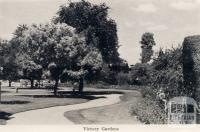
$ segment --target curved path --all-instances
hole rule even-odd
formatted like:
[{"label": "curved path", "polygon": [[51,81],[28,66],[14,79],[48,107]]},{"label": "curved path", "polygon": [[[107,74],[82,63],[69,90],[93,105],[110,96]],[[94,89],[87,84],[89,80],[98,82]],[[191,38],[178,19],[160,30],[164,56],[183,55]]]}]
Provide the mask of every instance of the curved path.
[{"label": "curved path", "polygon": [[[64,117],[64,113],[70,111],[84,109],[92,108],[97,107],[105,106],[114,104],[120,102],[120,95],[118,94],[113,94],[111,95],[103,95],[105,98],[101,98],[90,101],[85,103],[72,105],[63,106],[59,106],[48,108],[33,110],[25,112],[18,113],[13,115],[10,120],[7,121],[7,125],[51,125],[49,124],[55,125],[74,124],[73,122]],[[102,95],[100,96],[102,97]],[[98,95],[97,97],[99,97]]]}]

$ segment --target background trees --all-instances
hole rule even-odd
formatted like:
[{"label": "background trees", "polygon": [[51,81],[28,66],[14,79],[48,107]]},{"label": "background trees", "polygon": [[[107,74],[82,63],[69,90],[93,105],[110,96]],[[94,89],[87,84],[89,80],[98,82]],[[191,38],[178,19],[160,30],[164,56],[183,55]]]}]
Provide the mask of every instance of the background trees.
[{"label": "background trees", "polygon": [[18,71],[18,66],[16,60],[16,58],[15,53],[13,48],[12,50],[11,43],[9,41],[5,40],[0,40],[0,67],[4,68],[3,69],[3,71],[1,73],[1,78],[9,81],[9,85],[11,88],[11,82],[18,79],[19,76]]},{"label": "background trees", "polygon": [[152,47],[156,44],[153,37],[155,35],[152,33],[147,32],[143,34],[140,42],[141,44],[142,51],[141,56],[142,57],[141,60],[142,63],[146,63],[150,61],[153,54],[153,52]]},{"label": "background trees", "polygon": [[[147,89],[143,89],[144,92],[145,90],[145,94],[149,95],[154,99],[156,99],[159,92],[159,91],[163,91],[165,95],[166,99],[168,99],[177,96],[183,95],[184,92],[183,87],[183,81],[182,60],[182,48],[180,45],[179,47],[170,49],[162,50],[161,48],[159,52],[158,51],[157,57],[153,58],[153,62],[150,64],[138,64],[133,67],[130,73],[132,80],[133,81],[141,82],[138,84],[142,85],[147,86]],[[137,80],[135,79],[138,78]]]},{"label": "background trees", "polygon": [[28,54],[22,54],[24,55],[20,55],[17,60],[18,62],[19,68],[20,66],[21,74],[22,72],[21,78],[30,80],[31,84],[31,88],[34,88],[34,80],[38,80],[40,81],[42,77],[43,71],[43,69],[41,65],[36,63],[28,56],[26,55]]},{"label": "background trees", "polygon": [[[3,69],[5,62],[4,58],[6,54],[8,51],[8,46],[7,48],[8,41],[0,39],[0,68]],[[1,79],[0,77],[1,80],[3,76],[3,72],[1,70],[0,75]]]},{"label": "background trees", "polygon": [[[54,19],[54,23],[44,24],[40,24],[38,25],[34,24],[30,26],[24,25],[19,25],[15,31],[13,37],[10,42],[10,46],[12,50],[13,56],[8,58],[9,62],[7,67],[4,73],[20,73],[21,78],[30,79],[32,89],[34,85],[34,80],[42,78],[43,71],[50,71],[51,78],[55,81],[54,92],[56,96],[57,90],[58,82],[60,78],[64,76],[68,77],[70,76],[79,82],[80,85],[82,85],[83,79],[91,80],[95,79],[98,80],[97,74],[99,75],[102,68],[102,64],[108,65],[115,63],[119,64],[123,61],[119,58],[118,49],[118,42],[116,25],[113,20],[108,18],[108,7],[104,4],[98,5],[94,5],[88,2],[83,1],[81,2],[76,2],[72,3],[67,7],[62,6],[59,11],[58,16]],[[10,71],[17,68],[18,72],[12,72]],[[79,91],[81,92],[84,86],[80,86]],[[16,78],[13,74],[12,77]],[[9,68],[10,65],[13,68]]]},{"label": "background trees", "polygon": [[109,18],[108,17],[108,12],[109,6],[108,8],[105,4],[95,5],[85,1],[80,1],[82,2],[74,2],[69,4],[69,6],[61,6],[57,14],[59,15],[53,20],[57,23],[57,22],[61,23],[65,23],[77,29],[78,32],[84,32],[86,37],[86,43],[87,45],[91,45],[95,47],[99,50],[102,55],[104,61],[109,64],[110,63],[116,63],[120,61],[121,60],[119,56],[118,49],[119,45],[118,44],[117,29],[115,21]]},{"label": "background trees", "polygon": [[[125,61],[119,57],[118,48],[119,48],[117,32],[117,26],[114,20],[113,20],[108,17],[108,13],[109,7],[104,4],[97,5],[84,1],[80,1],[82,2],[73,2],[69,3],[69,6],[61,6],[54,20],[55,23],[65,23],[77,29],[77,32],[86,34],[85,35],[86,45],[89,45],[93,47],[97,48],[102,56],[103,61],[105,64],[102,68],[102,70],[97,72],[89,72],[86,77],[87,81],[91,83],[92,82],[96,82],[99,80],[106,82],[110,82],[109,80],[116,80],[113,75],[113,72],[115,72],[115,76],[120,72],[121,66],[125,64],[126,65]],[[111,65],[114,65],[118,67],[118,69],[114,71],[112,71],[111,72],[111,68],[107,68]],[[111,85],[112,84],[113,84],[117,81],[111,81]],[[107,80],[103,77],[108,76],[109,76]],[[109,78],[114,78],[112,79]]]},{"label": "background trees", "polygon": [[131,66],[131,69],[129,73],[130,79],[130,84],[141,85],[146,85],[148,84],[149,76],[149,72],[151,68],[152,67],[148,64],[144,63],[139,63],[135,64],[132,68]]},{"label": "background trees", "polygon": [[[143,90],[145,95],[150,95],[153,99],[157,99],[157,95],[161,90],[165,95],[166,99],[168,99],[175,96],[183,95],[184,92],[183,83],[182,52],[182,46],[177,47],[175,48],[167,49],[165,50],[161,49],[152,57],[153,53],[153,49],[152,48],[155,44],[154,37],[153,39],[153,34],[147,32],[142,35],[141,43],[142,53],[141,55],[142,59],[141,63],[139,63],[131,67],[131,70],[129,74],[130,78],[130,83],[133,84],[137,84],[146,86],[147,88]],[[151,60],[149,59],[153,59],[151,63],[147,63]]]},{"label": "background trees", "polygon": [[[108,17],[108,8],[105,4],[95,5],[85,1],[75,2],[69,4],[69,6],[61,6],[58,12],[52,23],[33,25],[29,26],[25,25],[19,25],[14,33],[14,36],[10,42],[10,48],[7,48],[8,52],[12,49],[13,56],[3,57],[8,59],[2,59],[2,63],[5,67],[5,74],[7,74],[7,78],[14,77],[16,72],[10,70],[17,69],[22,72],[22,77],[31,80],[33,87],[34,80],[42,78],[43,71],[50,71],[51,78],[55,81],[54,92],[55,96],[57,93],[58,81],[62,78],[72,78],[79,83],[79,91],[81,92],[83,88],[83,80],[86,79],[90,81],[95,78],[98,81],[102,80],[110,84],[129,83],[133,84],[137,82],[138,84],[149,85],[161,84],[164,85],[168,83],[170,79],[165,72],[171,72],[178,68],[168,65],[173,63],[176,67],[180,62],[169,62],[172,61],[168,59],[177,60],[176,55],[180,55],[175,51],[160,51],[158,56],[153,60],[152,64],[146,64],[152,58],[153,52],[153,47],[155,43],[152,33],[147,32],[143,34],[141,38],[142,58],[142,64],[136,64],[128,74],[129,68],[128,63],[119,57],[118,49],[119,45],[118,46],[117,30],[115,22]],[[131,76],[130,80],[125,76]],[[15,67],[17,68],[9,68],[9,66]],[[163,76],[158,74],[163,72]],[[154,75],[154,79],[150,77]],[[175,58],[171,58],[172,55]]]},{"label": "background trees", "polygon": [[19,79],[19,67],[16,61],[15,55],[14,57],[12,54],[8,54],[4,59],[5,59],[5,62],[3,66],[3,79],[8,80],[9,82],[9,87],[11,87],[12,80],[13,81],[17,81],[15,80]]}]

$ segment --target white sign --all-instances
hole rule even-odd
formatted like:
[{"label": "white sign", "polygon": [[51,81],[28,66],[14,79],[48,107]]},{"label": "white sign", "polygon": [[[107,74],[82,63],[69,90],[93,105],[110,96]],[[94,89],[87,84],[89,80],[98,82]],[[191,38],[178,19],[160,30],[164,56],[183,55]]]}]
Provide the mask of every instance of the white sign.
[{"label": "white sign", "polygon": [[198,109],[196,101],[192,98],[186,97],[180,96],[182,97],[175,97],[169,100],[168,105],[167,103],[168,117],[168,124],[196,124],[196,120],[197,110]]}]

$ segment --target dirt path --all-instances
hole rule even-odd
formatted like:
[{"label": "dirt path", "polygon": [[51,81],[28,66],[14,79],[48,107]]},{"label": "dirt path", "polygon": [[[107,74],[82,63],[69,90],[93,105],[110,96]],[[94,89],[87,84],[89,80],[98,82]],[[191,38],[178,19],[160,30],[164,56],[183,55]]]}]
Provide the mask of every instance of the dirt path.
[{"label": "dirt path", "polygon": [[113,94],[109,95],[100,95],[96,97],[101,97],[103,98],[96,99],[85,103],[72,105],[62,106],[60,106],[49,108],[34,110],[29,111],[15,114],[10,118],[13,118],[7,121],[7,125],[50,125],[50,124],[54,125],[73,124],[74,124],[73,122],[64,117],[64,113],[68,111],[72,111],[76,110],[93,108],[98,107],[111,105],[120,102],[120,95],[118,94]]}]

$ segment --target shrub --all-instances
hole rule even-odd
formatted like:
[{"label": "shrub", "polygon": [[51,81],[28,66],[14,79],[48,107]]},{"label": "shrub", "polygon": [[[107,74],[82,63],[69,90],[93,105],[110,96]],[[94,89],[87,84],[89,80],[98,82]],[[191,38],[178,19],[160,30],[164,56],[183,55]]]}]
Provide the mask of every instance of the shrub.
[{"label": "shrub", "polygon": [[130,111],[132,115],[137,115],[137,118],[142,122],[146,124],[164,124],[166,121],[166,116],[164,110],[160,108],[160,107],[157,101],[150,99],[147,97],[144,98],[139,100],[138,99],[137,103],[133,104],[130,110]]},{"label": "shrub", "polygon": [[150,72],[149,73],[149,77],[148,83],[153,89],[157,89],[158,92],[161,88],[163,90],[166,95],[167,100],[168,99],[171,98],[175,96],[179,96],[183,95],[183,82],[182,63],[182,47],[179,47],[175,49],[166,50],[164,53],[161,49],[158,56],[158,57],[154,59],[154,60],[151,66],[152,67]]},{"label": "shrub", "polygon": [[129,81],[129,78],[128,73],[125,73],[122,72],[118,73],[116,77],[117,83],[119,85],[128,85]]},{"label": "shrub", "polygon": [[[160,50],[157,57],[156,57],[152,63],[153,64],[137,64],[134,71],[132,71],[135,78],[140,78],[138,79],[143,81],[143,85],[147,85],[150,89],[145,88],[142,92],[145,94],[148,94],[155,99],[157,94],[159,90],[162,90],[166,96],[166,100],[175,96],[179,96],[183,95],[183,82],[182,63],[182,47],[178,47],[179,48],[164,51]],[[144,91],[147,90],[146,92]]]},{"label": "shrub", "polygon": [[129,75],[129,84],[142,85],[147,85],[148,80],[149,76],[149,73],[148,75],[150,68],[149,70],[150,65],[145,63],[141,64],[142,63],[138,63],[132,67],[130,72]]},{"label": "shrub", "polygon": [[155,99],[156,97],[157,90],[156,89],[152,89],[152,88],[147,86],[142,88],[141,87],[140,91],[143,98],[150,96]]},{"label": "shrub", "polygon": [[179,47],[175,49],[173,48],[169,50],[162,51],[161,49],[158,54],[158,55],[151,64],[137,64],[134,68],[132,72],[133,77],[138,78],[143,81],[143,85],[146,85],[146,87],[141,89],[141,93],[143,97],[144,98],[140,100],[132,107],[131,112],[132,114],[136,114],[138,117],[138,119],[147,124],[161,124],[165,123],[166,117],[165,119],[164,102],[161,100],[163,99],[160,95],[164,95],[164,98],[168,100],[169,99],[175,96],[179,96],[183,95],[183,82],[182,61],[182,47]]},{"label": "shrub", "polygon": [[58,83],[60,84],[57,86],[62,87],[73,87],[73,86],[72,82],[66,82],[62,83]]},{"label": "shrub", "polygon": [[108,66],[109,65],[104,64],[100,73],[99,77],[99,81],[112,85],[115,84],[117,84],[117,79],[116,78],[117,72],[113,71],[110,70]]},{"label": "shrub", "polygon": [[48,90],[53,90],[54,88],[54,84],[49,83],[51,84],[47,84],[43,87]]}]

